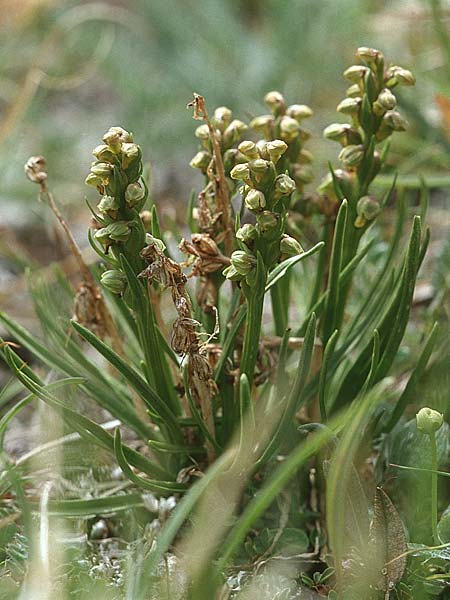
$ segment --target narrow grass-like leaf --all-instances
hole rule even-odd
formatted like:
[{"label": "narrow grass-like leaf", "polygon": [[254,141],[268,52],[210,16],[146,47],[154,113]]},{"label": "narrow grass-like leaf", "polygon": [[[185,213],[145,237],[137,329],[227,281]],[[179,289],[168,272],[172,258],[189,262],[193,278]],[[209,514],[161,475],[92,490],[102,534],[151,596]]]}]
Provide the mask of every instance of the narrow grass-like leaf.
[{"label": "narrow grass-like leaf", "polygon": [[[5,432],[11,420],[24,408],[33,401],[37,397],[33,394],[30,394],[20,400],[5,413],[0,420],[0,447],[2,449]],[[62,387],[72,385],[79,385],[83,383],[85,379],[74,377],[72,378],[67,378],[47,384],[46,388],[50,391],[56,390]]]},{"label": "narrow grass-like leaf", "polygon": [[[76,344],[65,335],[65,341],[62,345],[70,352],[70,356],[53,352],[43,343],[12,319],[0,313],[0,319],[15,339],[51,368],[72,377],[83,376],[86,381],[80,387],[89,396],[123,422],[128,425],[144,439],[150,437],[151,431],[138,417],[130,400],[126,400],[126,395],[118,392],[118,383],[112,384],[101,370],[91,361],[87,358]],[[25,372],[32,380],[34,376],[29,368],[25,366]],[[23,361],[19,361],[22,366]]]},{"label": "narrow grass-like leaf", "polygon": [[313,312],[305,337],[303,347],[298,366],[295,379],[290,393],[287,399],[285,408],[280,421],[279,425],[272,438],[257,462],[258,468],[270,459],[277,450],[284,437],[286,430],[290,425],[293,417],[300,406],[302,401],[302,393],[308,377],[313,353],[316,329],[316,318]]},{"label": "narrow grass-like leaf", "polygon": [[436,321],[426,341],[417,363],[413,370],[405,388],[402,393],[396,404],[393,412],[389,420],[384,429],[385,432],[391,432],[400,419],[411,400],[415,390],[424,372],[436,344],[438,332],[438,324]]},{"label": "narrow grass-like leaf", "polygon": [[[15,373],[19,381],[35,395],[51,407],[60,411],[63,419],[76,431],[83,437],[95,443],[114,453],[114,441],[111,435],[106,432],[103,428],[86,417],[74,411],[66,406],[56,398],[43,386],[38,384],[25,374],[17,365],[21,360],[8,346],[5,350],[5,358],[10,367]],[[147,474],[165,479],[170,478],[170,474],[160,467],[150,461],[141,454],[128,447],[124,448],[124,450],[127,460],[134,466],[138,468]]]},{"label": "narrow grass-like leaf", "polygon": [[346,200],[343,200],[338,213],[333,240],[330,262],[330,270],[327,290],[328,294],[326,302],[323,324],[323,342],[325,347],[337,324],[336,319],[339,312],[339,276],[341,271],[347,218],[347,209],[348,205]]},{"label": "narrow grass-like leaf", "polygon": [[214,570],[218,579],[238,549],[250,529],[279,494],[286,484],[309,458],[313,456],[333,438],[334,434],[330,428],[323,428],[310,439],[298,446],[277,469],[266,482],[256,496],[252,499],[236,522],[220,549],[220,555]]},{"label": "narrow grass-like leaf", "polygon": [[247,301],[247,317],[242,351],[240,368],[241,372],[246,374],[250,386],[252,386],[257,358],[261,326],[265,289],[267,277],[266,270],[261,254],[258,251],[256,271],[256,281],[251,287],[243,283],[243,287]]},{"label": "narrow grass-like leaf", "polygon": [[326,392],[328,371],[330,359],[333,354],[339,334],[338,330],[335,330],[329,339],[324,351],[319,380],[319,401],[321,417],[321,422],[325,424],[327,420],[326,397]]},{"label": "narrow grass-like leaf", "polygon": [[121,259],[122,267],[127,277],[128,284],[130,288],[133,300],[133,305],[137,321],[140,341],[144,352],[146,369],[146,373],[149,385],[155,388],[159,395],[170,407],[173,413],[178,415],[180,411],[180,406],[175,391],[168,366],[165,358],[165,354],[160,352],[160,337],[158,334],[158,329],[147,293],[143,285],[137,278],[132,268],[125,257],[121,254]]},{"label": "narrow grass-like leaf", "polygon": [[114,438],[114,450],[117,461],[125,476],[129,478],[133,483],[142,488],[151,490],[160,493],[172,493],[185,491],[188,488],[186,484],[160,480],[153,480],[145,478],[135,474],[126,459],[121,441],[120,429],[117,427]]},{"label": "narrow grass-like leaf", "polygon": [[76,331],[98,351],[113,366],[119,371],[138,394],[145,402],[154,414],[158,415],[158,421],[161,426],[166,426],[169,430],[174,440],[181,440],[182,436],[177,419],[168,406],[158,395],[143,378],[116,353],[112,349],[89,330],[77,322],[71,321],[72,325]]},{"label": "narrow grass-like leaf", "polygon": [[[135,493],[134,494],[126,493],[112,496],[98,497],[90,499],[76,499],[50,500],[48,507],[49,514],[69,518],[91,518],[97,515],[102,515],[113,514],[137,508],[142,508],[146,506],[145,502],[142,495]],[[35,509],[40,509],[36,504]],[[33,503],[30,503],[32,508],[34,507]]]},{"label": "narrow grass-like leaf", "polygon": [[267,278],[266,288],[266,292],[270,290],[272,286],[280,280],[293,266],[319,251],[324,247],[324,242],[319,242],[311,248],[303,253],[299,255],[287,258],[272,269]]}]

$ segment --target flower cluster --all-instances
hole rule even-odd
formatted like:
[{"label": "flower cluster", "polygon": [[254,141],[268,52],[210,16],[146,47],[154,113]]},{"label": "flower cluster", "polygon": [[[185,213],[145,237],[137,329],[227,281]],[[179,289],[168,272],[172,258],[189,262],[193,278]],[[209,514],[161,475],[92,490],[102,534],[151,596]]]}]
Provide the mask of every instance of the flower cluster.
[{"label": "flower cluster", "polygon": [[351,123],[334,123],[325,128],[323,137],[338,142],[342,147],[338,157],[344,169],[336,169],[333,174],[328,174],[317,190],[332,198],[336,197],[336,182],[341,189],[343,195],[350,199],[356,195],[365,197],[358,204],[354,227],[361,228],[378,215],[380,208],[379,203],[374,196],[367,197],[368,187],[382,166],[382,156],[375,146],[390,137],[392,133],[406,131],[408,123],[396,108],[397,100],[392,90],[397,86],[410,86],[415,84],[415,78],[411,72],[399,66],[390,66],[386,68],[383,53],[373,48],[362,47],[357,50],[357,57],[363,64],[353,65],[345,70],[344,76],[351,84],[344,99],[336,106],[338,112],[351,118]]},{"label": "flower cluster", "polygon": [[[215,109],[211,122],[214,132],[215,137],[219,145],[223,160],[226,175],[229,176],[230,171],[234,165],[242,159],[235,147],[248,127],[243,121],[236,119],[232,119],[232,111],[224,105]],[[196,128],[195,135],[201,144],[201,150],[190,160],[190,166],[199,169],[206,175],[208,169],[212,163],[214,151],[209,127],[206,122]]]},{"label": "flower cluster", "polygon": [[[143,228],[139,213],[145,203],[148,194],[142,177],[142,156],[140,147],[133,140],[132,134],[120,127],[111,127],[103,137],[103,143],[92,151],[96,159],[92,164],[86,183],[95,187],[101,196],[95,215],[95,233],[93,237],[102,249],[104,258],[108,258],[110,263],[116,263],[117,255],[125,249],[125,244],[129,241],[135,246],[138,237],[137,251],[143,246]],[[122,294],[126,284],[126,276],[116,269],[110,269],[102,274],[101,283],[114,294]]]},{"label": "flower cluster", "polygon": [[313,179],[311,164],[313,157],[311,153],[304,148],[304,144],[310,137],[310,133],[302,127],[303,121],[313,115],[313,111],[309,106],[302,104],[293,104],[288,106],[282,94],[277,91],[270,91],[264,98],[266,104],[272,113],[255,117],[250,123],[250,127],[264,138],[268,142],[279,139],[287,145],[286,149],[281,153],[278,165],[278,172],[283,172],[287,170],[289,174],[295,182],[297,191],[302,192],[305,184],[310,183]]},{"label": "flower cluster", "polygon": [[[256,143],[248,140],[240,143],[237,150],[245,157],[246,162],[237,164],[230,173],[231,177],[243,183],[241,190],[245,206],[255,217],[256,225],[246,224],[236,230],[236,238],[240,249],[233,252],[230,259],[232,264],[224,270],[227,279],[236,280],[246,279],[247,284],[252,285],[256,271],[256,251],[260,250],[268,267],[273,266],[287,247],[285,242],[282,250],[279,243],[288,236],[284,235],[287,202],[296,188],[295,181],[285,173],[278,174],[276,166],[289,146],[282,140],[276,139],[268,142],[262,140]],[[296,248],[301,251],[300,245]]]}]

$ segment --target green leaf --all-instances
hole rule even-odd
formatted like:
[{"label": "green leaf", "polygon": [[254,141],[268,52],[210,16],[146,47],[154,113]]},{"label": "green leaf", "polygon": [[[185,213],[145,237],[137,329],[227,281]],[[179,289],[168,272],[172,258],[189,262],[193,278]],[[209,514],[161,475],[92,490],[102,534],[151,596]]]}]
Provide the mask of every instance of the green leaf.
[{"label": "green leaf", "polygon": [[167,481],[147,479],[135,474],[131,468],[125,457],[121,439],[120,429],[117,427],[114,438],[114,450],[117,461],[125,476],[129,478],[133,483],[142,488],[151,490],[160,493],[169,493],[184,492],[187,488],[186,484]]},{"label": "green leaf", "polygon": [[383,430],[386,432],[390,432],[398,422],[403,414],[406,408],[413,398],[414,392],[419,382],[425,371],[427,365],[435,346],[439,331],[438,324],[436,321],[425,343],[424,347],[403,391],[395,406],[394,410],[388,422]]},{"label": "green leaf", "polygon": [[326,302],[323,324],[323,342],[325,347],[336,326],[336,320],[339,313],[339,295],[339,276],[341,271],[345,239],[347,216],[347,201],[343,200],[338,213],[334,234],[330,262],[330,270],[327,290],[328,294]]},{"label": "green leaf", "polygon": [[335,330],[330,337],[324,351],[320,372],[319,383],[319,401],[321,417],[321,422],[325,424],[327,420],[326,397],[326,389],[328,372],[330,359],[333,354],[339,334],[338,330]]},{"label": "green leaf", "polygon": [[[112,436],[106,432],[103,428],[86,417],[72,410],[66,406],[56,398],[43,386],[37,383],[22,371],[18,365],[22,361],[9,347],[4,348],[6,361],[14,372],[19,381],[36,396],[42,400],[51,407],[56,409],[61,412],[62,418],[76,431],[84,438],[114,453],[114,442]],[[124,451],[129,462],[147,474],[165,479],[171,476],[166,471],[129,447],[125,447]]]},{"label": "green leaf", "polygon": [[70,321],[75,330],[99,352],[113,366],[123,375],[126,380],[144,401],[152,412],[152,414],[158,416],[158,424],[163,427],[166,426],[171,433],[173,440],[182,441],[182,434],[177,419],[168,406],[158,395],[143,378],[116,353],[112,349],[89,330],[75,321]]},{"label": "green leaf", "polygon": [[266,461],[270,459],[277,450],[285,435],[287,429],[290,425],[295,414],[300,407],[302,403],[303,398],[302,394],[309,374],[313,351],[316,331],[316,318],[314,312],[311,317],[305,337],[303,346],[294,382],[289,395],[287,399],[284,411],[277,429],[270,442],[257,462],[258,468],[262,466]]}]

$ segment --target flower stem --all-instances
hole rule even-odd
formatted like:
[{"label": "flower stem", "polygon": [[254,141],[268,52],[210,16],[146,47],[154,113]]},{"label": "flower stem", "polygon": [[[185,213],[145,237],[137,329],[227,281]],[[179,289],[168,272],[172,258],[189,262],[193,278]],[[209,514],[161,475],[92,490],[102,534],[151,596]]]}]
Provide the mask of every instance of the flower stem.
[{"label": "flower stem", "polygon": [[436,444],[435,431],[429,435],[430,439],[431,451],[431,512],[433,540],[436,545],[441,544],[437,528],[438,514],[438,505],[437,470],[438,467],[437,462],[437,446]]}]

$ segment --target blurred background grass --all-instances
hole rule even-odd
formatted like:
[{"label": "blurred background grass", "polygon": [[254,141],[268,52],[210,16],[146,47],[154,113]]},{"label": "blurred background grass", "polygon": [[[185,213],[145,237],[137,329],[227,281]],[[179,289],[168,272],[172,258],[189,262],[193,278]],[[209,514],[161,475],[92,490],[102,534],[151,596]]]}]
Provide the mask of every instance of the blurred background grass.
[{"label": "blurred background grass", "polygon": [[83,207],[83,180],[90,162],[90,150],[109,125],[121,125],[135,133],[153,167],[155,192],[185,201],[195,177],[187,163],[197,147],[192,134],[195,124],[185,107],[194,90],[204,95],[210,108],[226,103],[240,119],[265,111],[261,98],[269,89],[279,89],[289,101],[311,104],[316,114],[310,126],[315,136],[312,146],[317,157],[316,168],[320,174],[326,170],[325,154],[334,157],[335,145],[321,140],[322,126],[336,119],[335,108],[347,85],[339,75],[352,60],[357,45],[376,46],[418,75],[414,92],[406,91],[406,108],[413,125],[412,131],[397,142],[392,155],[403,173],[416,173],[418,168],[441,173],[450,167],[450,53],[446,31],[450,3],[442,1],[306,0],[142,0],[91,2],[60,0],[2,0],[1,6],[0,117],[0,208],[3,225],[26,219],[35,209],[35,191],[23,177],[23,164],[30,154],[45,154],[52,186],[62,203]]}]

